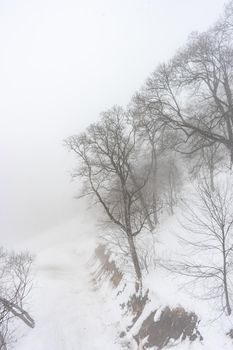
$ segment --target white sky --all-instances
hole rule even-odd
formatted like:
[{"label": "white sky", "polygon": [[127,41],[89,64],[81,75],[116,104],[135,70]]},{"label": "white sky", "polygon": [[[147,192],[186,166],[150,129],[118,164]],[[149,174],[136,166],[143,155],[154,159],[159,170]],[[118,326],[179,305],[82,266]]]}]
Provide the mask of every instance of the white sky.
[{"label": "white sky", "polygon": [[0,0],[0,159],[1,163],[0,188],[0,219],[2,242],[7,235],[12,236],[37,232],[74,216],[79,204],[71,197],[75,194],[75,186],[70,184],[69,171],[72,167],[71,156],[62,145],[62,140],[72,134],[77,133],[90,123],[98,118],[98,113],[114,104],[126,105],[135,91],[141,86],[148,75],[159,62],[170,58],[177,48],[184,44],[189,33],[194,30],[205,30],[217,19],[223,8],[225,0],[36,0]]}]

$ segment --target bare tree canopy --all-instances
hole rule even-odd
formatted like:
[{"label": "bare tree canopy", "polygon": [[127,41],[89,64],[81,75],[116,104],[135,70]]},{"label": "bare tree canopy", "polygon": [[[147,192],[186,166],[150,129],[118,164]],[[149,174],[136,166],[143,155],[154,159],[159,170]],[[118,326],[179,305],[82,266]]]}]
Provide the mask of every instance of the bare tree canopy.
[{"label": "bare tree canopy", "polygon": [[0,253],[0,329],[0,349],[6,350],[7,346],[11,339],[12,333],[11,325],[14,319],[18,319],[24,322],[28,326],[32,328],[35,326],[35,322],[24,307],[28,295],[32,287],[32,283],[30,277],[30,270],[32,262],[32,257],[27,253],[23,253],[17,254],[13,252],[9,253],[1,248]]},{"label": "bare tree canopy", "polygon": [[232,164],[233,160],[233,79],[233,51],[232,2],[226,8],[224,17],[219,21],[209,30],[203,33],[193,33],[190,37],[187,44],[166,64],[161,64],[147,80],[146,84],[139,94],[134,99],[143,113],[149,113],[155,124],[160,126],[161,130],[164,128],[178,132],[176,143],[176,149],[184,153],[192,153],[202,148],[209,147],[216,143],[221,144],[229,151]]},{"label": "bare tree canopy", "polygon": [[233,215],[232,211],[233,191],[232,186],[218,183],[216,185],[215,191],[212,191],[210,185],[206,183],[201,183],[198,188],[198,196],[195,202],[191,205],[186,204],[186,212],[185,217],[182,221],[182,225],[186,232],[180,237],[185,249],[184,254],[186,256],[183,260],[177,261],[172,261],[168,268],[173,271],[186,276],[192,277],[196,281],[201,281],[207,290],[207,298],[211,299],[218,298],[222,299],[223,310],[226,310],[229,316],[232,310],[232,283],[231,278],[232,270],[233,248]]},{"label": "bare tree canopy", "polygon": [[104,210],[108,221],[115,224],[119,228],[127,235],[130,251],[136,274],[138,279],[141,280],[141,271],[134,242],[134,237],[140,234],[141,230],[146,226],[148,218],[153,214],[153,209],[146,210],[142,205],[141,191],[147,185],[151,169],[151,165],[144,173],[139,176],[134,176],[138,154],[135,147],[136,137],[136,128],[128,121],[128,115],[119,107],[113,107],[112,109],[102,114],[100,121],[90,126],[85,133],[75,136],[71,136],[66,140],[66,144],[71,150],[75,152],[79,160],[79,169],[72,175],[80,177],[85,181],[84,191],[84,195],[94,195],[94,197]]}]

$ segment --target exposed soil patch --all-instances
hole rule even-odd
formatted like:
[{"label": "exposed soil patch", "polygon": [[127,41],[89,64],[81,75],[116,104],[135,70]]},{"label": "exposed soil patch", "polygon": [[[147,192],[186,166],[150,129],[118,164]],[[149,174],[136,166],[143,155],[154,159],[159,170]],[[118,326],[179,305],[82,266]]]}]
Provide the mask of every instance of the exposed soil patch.
[{"label": "exposed soil patch", "polygon": [[[188,339],[190,342],[203,339],[198,329],[199,321],[197,315],[193,312],[186,312],[184,308],[180,307],[172,309],[166,307],[162,311],[154,310],[142,323],[140,329],[134,338],[138,344],[143,345],[142,349],[147,349],[155,347],[159,350],[169,345],[175,341],[180,342]],[[101,244],[95,249],[95,261],[98,261],[98,266],[93,274],[93,283],[96,285],[102,281],[109,280],[114,288],[117,288],[123,279],[123,273],[121,272],[112,258],[110,249],[109,251],[105,245]],[[119,335],[120,338],[125,338],[128,332],[140,318],[143,313],[146,304],[150,301],[148,295],[150,290],[147,290],[144,294],[137,292],[130,297],[127,303],[121,304],[122,309],[133,316],[131,325],[128,326],[126,333],[122,331]],[[233,336],[233,330],[231,336]]]},{"label": "exposed soil patch", "polygon": [[126,308],[127,311],[125,312],[132,314],[133,318],[132,320],[132,324],[129,326],[127,330],[130,330],[139,318],[141,315],[144,309],[147,302],[149,302],[149,300],[148,295],[149,291],[148,289],[144,295],[140,294],[133,294],[128,301],[127,304],[122,304],[121,306],[122,308]]},{"label": "exposed soil patch", "polygon": [[178,340],[182,341],[188,338],[191,342],[197,339],[201,340],[203,339],[198,329],[198,318],[196,314],[192,312],[187,312],[181,307],[171,309],[167,307],[162,311],[158,320],[154,321],[157,311],[152,312],[144,321],[138,333],[135,338],[138,344],[141,340],[145,349],[150,348],[156,346],[159,350],[167,346],[171,340]]},{"label": "exposed soil patch", "polygon": [[225,335],[229,336],[233,341],[233,329],[229,329],[231,330]]},{"label": "exposed soil patch", "polygon": [[99,260],[99,265],[95,272],[92,274],[93,278],[93,283],[96,284],[102,281],[103,280],[109,280],[114,288],[117,288],[121,281],[122,281],[123,275],[123,274],[116,265],[114,261],[112,260],[111,255],[111,250],[107,249],[105,245],[101,244],[99,244],[97,248],[95,250],[95,259]]}]

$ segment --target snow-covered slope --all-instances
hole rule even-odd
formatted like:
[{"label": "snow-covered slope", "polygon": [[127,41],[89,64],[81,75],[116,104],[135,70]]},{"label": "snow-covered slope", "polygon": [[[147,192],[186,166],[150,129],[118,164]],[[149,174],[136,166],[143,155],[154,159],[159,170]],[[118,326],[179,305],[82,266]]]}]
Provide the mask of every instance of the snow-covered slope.
[{"label": "snow-covered slope", "polygon": [[36,329],[22,329],[23,336],[21,336],[14,348],[18,350],[87,350],[120,349],[115,343],[118,314],[114,314],[114,308],[110,304],[111,300],[102,292],[94,290],[90,280],[90,272],[88,268],[88,262],[93,253],[96,244],[95,227],[92,213],[85,214],[85,209],[75,220],[36,236],[26,242],[22,242],[22,247],[28,249],[35,254],[34,272],[35,276],[33,289],[28,307],[36,322]]},{"label": "snow-covered slope", "polygon": [[[138,349],[133,339],[145,318],[153,311],[162,309],[167,306],[171,308],[179,306],[183,307],[189,312],[195,312],[201,321],[198,327],[204,339],[202,342],[196,341],[191,344],[187,341],[177,345],[174,349],[181,350],[191,349],[196,350],[231,350],[233,345],[232,340],[225,335],[233,326],[233,320],[220,312],[216,300],[207,300],[195,298],[191,294],[185,278],[169,272],[157,263],[151,265],[149,273],[144,273],[144,287],[150,290],[149,295],[150,301],[146,306],[141,317],[130,331],[124,341],[118,336],[130,323],[133,317],[123,317],[120,303],[127,302],[131,289],[129,280],[127,278],[127,288],[117,297],[117,292],[110,289],[107,283],[96,290],[91,281],[91,262],[97,243],[97,238],[100,232],[96,218],[96,213],[91,210],[86,210],[85,206],[79,212],[76,218],[71,221],[25,240],[18,244],[18,249],[27,249],[36,256],[33,270],[34,276],[34,284],[27,308],[35,319],[36,323],[35,329],[28,329],[22,325],[17,331],[18,342],[13,346],[14,350],[110,350],[121,349],[129,341],[129,349],[134,350]],[[179,244],[177,236],[182,230],[179,222],[184,214],[184,208],[176,208],[175,215],[169,218],[165,215],[157,229],[153,240],[155,244],[156,259],[168,259],[182,248]],[[190,198],[191,188],[187,192]],[[152,246],[150,238],[148,244]],[[148,236],[148,232],[144,233]]]}]

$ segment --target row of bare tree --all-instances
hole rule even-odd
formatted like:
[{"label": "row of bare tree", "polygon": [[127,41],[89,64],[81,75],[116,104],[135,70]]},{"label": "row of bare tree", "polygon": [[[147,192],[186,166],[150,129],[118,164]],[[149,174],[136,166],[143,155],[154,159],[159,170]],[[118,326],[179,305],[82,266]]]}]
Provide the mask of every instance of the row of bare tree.
[{"label": "row of bare tree", "polygon": [[232,45],[233,33],[232,21],[233,17],[233,4],[231,1],[225,9],[225,15],[209,31],[202,33],[193,33],[190,37],[187,44],[166,64],[161,64],[151,75],[143,88],[135,97],[135,103],[141,114],[148,114],[148,118],[156,123],[159,129],[164,128],[170,129],[176,137],[172,140],[174,147],[179,151],[187,154],[191,154],[204,149],[208,149],[214,145],[220,145],[230,154],[230,163],[233,163],[233,107],[232,86],[233,64],[233,49]]},{"label": "row of bare tree", "polygon": [[168,63],[159,65],[148,79],[140,91],[135,94],[126,110],[116,106],[101,114],[100,119],[88,127],[85,132],[66,138],[65,145],[77,155],[78,167],[73,173],[73,177],[81,178],[83,182],[82,196],[90,195],[94,202],[102,207],[107,223],[121,231],[126,239],[128,252],[131,257],[138,284],[142,284],[142,266],[136,246],[136,239],[146,229],[155,233],[161,216],[165,210],[172,216],[180,195],[182,186],[187,176],[202,177],[202,189],[199,197],[200,205],[205,212],[208,222],[202,221],[192,208],[189,219],[193,222],[193,228],[202,239],[192,245],[199,249],[220,252],[221,257],[219,261],[208,265],[190,263],[174,264],[174,270],[180,271],[180,265],[190,276],[217,279],[218,292],[224,296],[224,304],[228,314],[232,313],[229,294],[228,275],[232,248],[231,244],[232,230],[232,215],[226,209],[227,197],[215,183],[215,176],[220,168],[227,164],[231,169],[233,162],[233,25],[233,2],[231,1],[225,8],[224,16],[205,33],[192,33],[187,43]]}]

